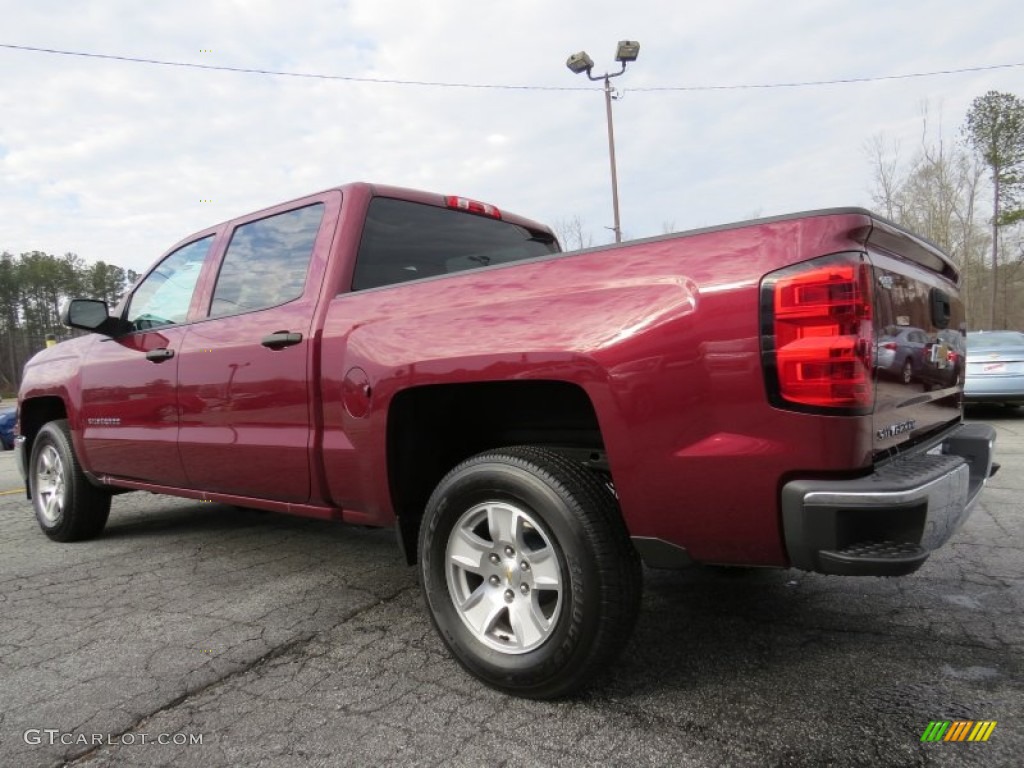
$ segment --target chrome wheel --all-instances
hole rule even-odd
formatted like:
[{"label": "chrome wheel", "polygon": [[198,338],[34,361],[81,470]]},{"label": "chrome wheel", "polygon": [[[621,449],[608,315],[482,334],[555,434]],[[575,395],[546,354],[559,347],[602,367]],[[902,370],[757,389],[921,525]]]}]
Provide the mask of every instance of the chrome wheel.
[{"label": "chrome wheel", "polygon": [[536,519],[529,511],[508,502],[491,501],[476,505],[465,512],[452,528],[446,548],[445,559],[448,590],[458,615],[466,626],[479,641],[496,650],[514,654],[526,653],[542,645],[556,626],[562,609],[563,567],[561,555]]},{"label": "chrome wheel", "polygon": [[35,492],[37,496],[37,507],[40,514],[48,525],[55,525],[63,518],[66,501],[66,481],[64,464],[58,452],[53,445],[46,445],[37,456],[35,471]]},{"label": "chrome wheel", "polygon": [[110,492],[93,484],[83,471],[75,454],[67,421],[60,419],[43,424],[31,444],[31,454],[27,465],[29,485],[35,517],[43,532],[51,539],[62,542],[79,541],[94,537],[102,532],[108,518],[111,502]]},{"label": "chrome wheel", "polygon": [[419,530],[419,566],[424,597],[439,636],[460,665],[490,686],[509,694],[551,700],[585,687],[591,677],[607,669],[624,646],[635,621],[642,590],[642,568],[615,499],[606,486],[606,479],[570,458],[541,446],[512,446],[477,454],[454,467],[437,485],[427,503]]}]

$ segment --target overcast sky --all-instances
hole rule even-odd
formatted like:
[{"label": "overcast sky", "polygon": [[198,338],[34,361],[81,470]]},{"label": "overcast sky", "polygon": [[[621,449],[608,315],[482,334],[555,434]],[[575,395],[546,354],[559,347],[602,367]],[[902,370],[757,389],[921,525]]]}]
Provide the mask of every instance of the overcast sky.
[{"label": "overcast sky", "polygon": [[0,49],[0,250],[69,252],[141,271],[180,238],[216,222],[344,182],[375,181],[473,197],[548,223],[579,216],[598,244],[613,238],[604,100],[599,85],[566,70],[566,55],[585,48],[601,72],[613,68],[617,40],[639,40],[641,56],[615,84],[623,97],[614,106],[623,231],[628,238],[660,234],[666,224],[683,229],[819,207],[871,204],[872,173],[865,144],[882,133],[909,157],[920,142],[922,105],[928,103],[932,123],[954,141],[972,98],[994,89],[1024,95],[1024,67],[825,86],[706,90],[708,86],[754,85],[893,76],[1024,62],[1024,15],[1017,0],[802,1],[786,3],[757,1],[603,0],[180,0],[140,3],[135,0],[0,0],[0,44],[180,62],[363,78],[535,87],[528,89],[434,87],[234,73]]}]

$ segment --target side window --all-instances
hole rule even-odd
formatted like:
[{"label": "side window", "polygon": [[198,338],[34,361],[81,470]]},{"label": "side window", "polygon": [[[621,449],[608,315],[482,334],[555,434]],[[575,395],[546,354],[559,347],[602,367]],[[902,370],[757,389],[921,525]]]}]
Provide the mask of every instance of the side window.
[{"label": "side window", "polygon": [[522,260],[559,252],[554,236],[542,231],[534,231],[510,222],[455,210],[378,196],[370,202],[358,251],[352,286],[353,291],[384,286],[412,280]]},{"label": "side window", "polygon": [[133,330],[146,330],[174,324],[180,324],[186,320],[193,293],[203,265],[214,239],[212,235],[182,247],[169,255],[142,281],[131,297],[125,317],[132,325]]},{"label": "side window", "polygon": [[233,234],[218,275],[209,316],[214,317],[251,311],[279,305],[298,298],[303,291],[314,244],[324,213],[324,204],[318,203],[239,226]]}]

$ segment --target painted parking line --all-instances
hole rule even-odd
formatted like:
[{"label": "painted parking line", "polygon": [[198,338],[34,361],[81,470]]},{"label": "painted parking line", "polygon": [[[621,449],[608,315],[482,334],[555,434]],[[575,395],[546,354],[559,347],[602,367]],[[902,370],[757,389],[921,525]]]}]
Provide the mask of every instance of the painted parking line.
[{"label": "painted parking line", "polygon": [[19,489],[14,489],[10,490],[0,491],[0,496],[10,495],[18,493],[25,493],[24,487]]}]

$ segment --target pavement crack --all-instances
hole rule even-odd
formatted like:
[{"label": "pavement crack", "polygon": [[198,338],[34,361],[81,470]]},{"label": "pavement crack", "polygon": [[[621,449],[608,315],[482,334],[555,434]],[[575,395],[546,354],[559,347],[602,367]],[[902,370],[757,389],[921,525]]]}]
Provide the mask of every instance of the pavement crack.
[{"label": "pavement crack", "polygon": [[[108,742],[120,743],[125,735],[140,730],[151,720],[159,715],[183,705],[216,687],[224,685],[292,652],[300,651],[314,641],[321,632],[306,632],[272,649],[252,661],[200,686],[186,690],[155,709],[140,715],[127,727],[109,735]],[[355,608],[344,615],[332,629],[342,626],[380,607],[398,599],[406,593],[416,588],[417,584],[410,584],[399,588],[362,606]],[[71,766],[82,763],[95,755],[105,745],[96,745],[81,752],[67,757],[62,765]]]}]

